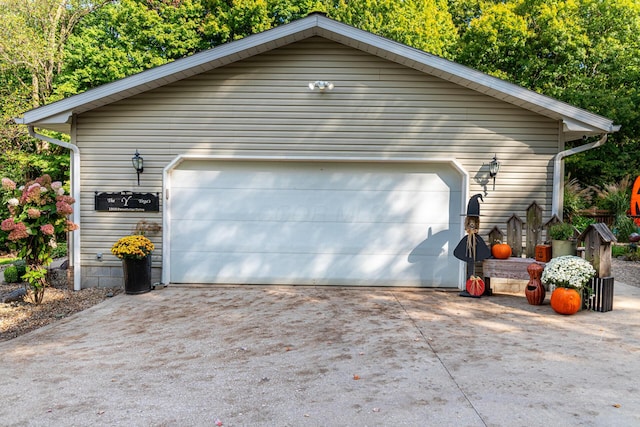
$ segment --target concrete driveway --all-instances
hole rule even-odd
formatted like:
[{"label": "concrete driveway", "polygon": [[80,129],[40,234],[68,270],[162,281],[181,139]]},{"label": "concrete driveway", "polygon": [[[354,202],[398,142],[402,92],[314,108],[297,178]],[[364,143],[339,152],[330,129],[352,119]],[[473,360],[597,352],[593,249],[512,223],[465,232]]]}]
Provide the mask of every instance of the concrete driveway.
[{"label": "concrete driveway", "polygon": [[0,424],[7,426],[85,426],[89,425],[174,426],[262,426],[640,426],[640,289],[616,283],[614,310],[606,313],[583,312],[567,317],[555,314],[548,304],[531,307],[523,296],[500,295],[478,299],[460,298],[457,293],[422,290],[291,287],[171,287],[136,296],[121,295],[55,324],[0,345]]}]

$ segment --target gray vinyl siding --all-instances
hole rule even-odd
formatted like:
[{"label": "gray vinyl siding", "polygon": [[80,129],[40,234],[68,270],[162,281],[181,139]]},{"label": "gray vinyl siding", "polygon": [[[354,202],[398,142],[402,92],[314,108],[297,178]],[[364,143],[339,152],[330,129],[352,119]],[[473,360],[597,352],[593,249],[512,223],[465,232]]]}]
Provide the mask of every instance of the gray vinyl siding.
[{"label": "gray vinyl siding", "polygon": [[[179,154],[259,156],[323,156],[329,158],[363,157],[384,159],[396,157],[456,159],[469,173],[469,194],[484,193],[483,179],[488,181],[488,164],[495,153],[502,164],[494,192],[491,181],[487,182],[485,201],[481,206],[483,235],[497,224],[504,229],[504,222],[514,213],[524,219],[527,206],[535,200],[542,206],[547,219],[551,208],[551,161],[559,147],[560,124],[537,114],[409,68],[318,37],[314,37],[177,82],[80,115],[75,118],[75,141],[81,152],[82,265],[88,278],[99,268],[119,266],[119,261],[109,253],[110,246],[119,237],[130,234],[140,218],[162,224],[162,213],[115,213],[94,211],[94,191],[162,192],[162,169]],[[130,159],[137,148],[144,158],[144,170],[139,187]],[[307,84],[317,80],[327,80],[335,83],[334,91],[309,91]],[[149,235],[156,245],[153,267],[161,267],[161,234]],[[104,253],[104,261],[98,263],[95,254]],[[83,286],[90,286],[89,280],[83,280]]]}]

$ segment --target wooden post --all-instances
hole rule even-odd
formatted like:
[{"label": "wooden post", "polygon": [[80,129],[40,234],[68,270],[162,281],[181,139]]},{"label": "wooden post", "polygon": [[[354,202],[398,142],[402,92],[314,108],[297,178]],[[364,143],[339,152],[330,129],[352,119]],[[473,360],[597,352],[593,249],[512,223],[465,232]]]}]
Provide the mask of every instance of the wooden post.
[{"label": "wooden post", "polygon": [[526,226],[526,257],[531,258],[535,257],[535,246],[541,242],[542,220],[542,208],[535,201],[527,208],[526,215],[527,213]]},{"label": "wooden post", "polygon": [[507,243],[511,246],[513,255],[515,257],[521,257],[522,253],[522,234],[523,222],[515,213],[507,220]]}]

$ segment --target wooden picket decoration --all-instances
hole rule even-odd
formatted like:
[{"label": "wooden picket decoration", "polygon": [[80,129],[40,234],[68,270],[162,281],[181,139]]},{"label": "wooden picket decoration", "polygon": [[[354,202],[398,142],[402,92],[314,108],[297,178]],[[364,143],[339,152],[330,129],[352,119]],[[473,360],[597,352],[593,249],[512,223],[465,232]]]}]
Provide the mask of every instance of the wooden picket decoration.
[{"label": "wooden picket decoration", "polygon": [[507,243],[511,246],[513,255],[515,257],[521,257],[522,253],[522,234],[523,226],[524,222],[514,213],[507,221]]},{"label": "wooden picket decoration", "polygon": [[542,208],[534,201],[527,209],[526,213],[527,217],[526,224],[526,258],[535,258],[535,248],[542,240]]}]

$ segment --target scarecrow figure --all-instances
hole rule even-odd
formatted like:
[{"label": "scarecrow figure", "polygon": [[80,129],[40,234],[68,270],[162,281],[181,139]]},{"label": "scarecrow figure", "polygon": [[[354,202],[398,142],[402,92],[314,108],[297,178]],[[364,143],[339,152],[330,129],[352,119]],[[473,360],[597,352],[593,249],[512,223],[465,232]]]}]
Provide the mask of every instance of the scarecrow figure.
[{"label": "scarecrow figure", "polygon": [[491,251],[482,238],[478,235],[479,227],[480,208],[478,198],[483,202],[482,194],[476,194],[469,199],[465,221],[465,232],[467,233],[461,240],[453,252],[455,257],[467,263],[467,272],[466,289],[460,293],[460,296],[471,297],[480,297],[484,292],[484,283],[481,278],[475,275],[475,263],[491,257]]}]

